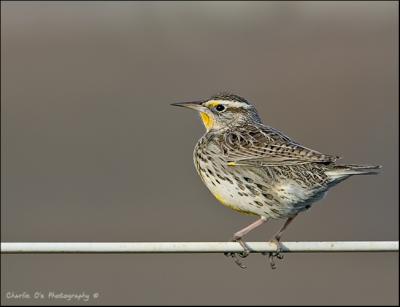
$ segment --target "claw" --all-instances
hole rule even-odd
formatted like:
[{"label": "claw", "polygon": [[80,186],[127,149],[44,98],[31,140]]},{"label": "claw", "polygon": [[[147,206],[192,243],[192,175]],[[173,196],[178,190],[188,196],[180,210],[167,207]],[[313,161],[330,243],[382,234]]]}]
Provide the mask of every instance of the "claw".
[{"label": "claw", "polygon": [[240,239],[232,239],[233,242],[237,242],[243,247],[244,251],[237,254],[241,257],[242,258],[243,258],[247,257],[250,253],[250,249],[249,249],[244,241]]},{"label": "claw", "polygon": [[243,241],[239,238],[234,238],[230,241],[235,242],[237,242],[243,247],[244,251],[242,252],[228,252],[224,253],[225,256],[230,257],[232,258],[237,265],[243,269],[244,269],[248,268],[242,263],[238,257],[245,258],[250,254],[250,250],[249,249],[246,245],[244,241]]},{"label": "claw", "polygon": [[247,258],[245,257],[249,256],[250,253],[247,249],[246,251],[238,253],[237,253],[239,257],[243,258]]},{"label": "claw", "polygon": [[285,257],[284,256],[281,252],[282,252],[282,246],[279,241],[278,239],[274,238],[274,239],[269,242],[271,242],[275,243],[277,246],[277,247],[276,251],[267,253],[263,253],[261,254],[266,255],[268,254],[269,261],[270,263],[271,269],[276,269],[275,257],[276,258],[280,260],[281,260]]},{"label": "claw", "polygon": [[275,253],[269,253],[269,260],[271,268],[272,269],[276,269],[276,265],[274,259],[276,257]]},{"label": "claw", "polygon": [[[230,257],[234,260],[234,261],[240,268],[244,269],[248,268],[237,258],[237,254],[239,253],[230,252],[224,253],[225,256]],[[241,254],[238,255],[242,257],[243,258],[245,258],[241,256]]]}]

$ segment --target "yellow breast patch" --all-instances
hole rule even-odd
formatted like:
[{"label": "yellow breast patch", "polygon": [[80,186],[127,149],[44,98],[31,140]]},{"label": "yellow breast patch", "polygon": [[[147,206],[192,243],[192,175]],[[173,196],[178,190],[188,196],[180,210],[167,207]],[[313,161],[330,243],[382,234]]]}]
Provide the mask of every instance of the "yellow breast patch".
[{"label": "yellow breast patch", "polygon": [[226,203],[224,199],[223,199],[221,195],[217,194],[214,194],[215,198],[220,202],[225,205],[226,205]]},{"label": "yellow breast patch", "polygon": [[229,204],[220,194],[214,194],[215,198],[225,206],[238,212],[244,214],[252,215],[256,215],[256,214],[249,211],[243,210],[239,208]]}]

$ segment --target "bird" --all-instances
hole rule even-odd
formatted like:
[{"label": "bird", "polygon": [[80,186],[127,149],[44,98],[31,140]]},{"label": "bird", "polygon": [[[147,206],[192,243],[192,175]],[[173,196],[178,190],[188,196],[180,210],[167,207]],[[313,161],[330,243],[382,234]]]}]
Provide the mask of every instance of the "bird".
[{"label": "bird", "polygon": [[253,215],[259,218],[246,227],[234,233],[231,241],[240,243],[244,252],[224,254],[232,258],[240,268],[247,268],[238,257],[245,258],[252,252],[243,239],[244,236],[270,219],[285,219],[284,224],[269,241],[277,245],[276,251],[262,254],[268,255],[271,268],[276,269],[275,259],[283,259],[281,240],[282,235],[298,214],[308,209],[316,202],[324,197],[329,189],[344,180],[354,175],[376,174],[381,165],[336,164],[339,156],[322,153],[304,146],[290,138],[282,132],[263,123],[254,105],[241,96],[228,92],[222,92],[208,98],[185,102],[174,103],[170,105],[188,108],[197,111],[206,130],[195,146],[193,153],[194,165],[202,181],[218,201],[227,207],[243,214]]}]

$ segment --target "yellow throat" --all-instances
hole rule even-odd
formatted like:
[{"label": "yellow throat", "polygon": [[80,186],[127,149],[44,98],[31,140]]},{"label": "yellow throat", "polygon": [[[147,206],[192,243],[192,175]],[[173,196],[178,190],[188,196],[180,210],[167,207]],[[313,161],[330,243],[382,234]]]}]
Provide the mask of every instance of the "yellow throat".
[{"label": "yellow throat", "polygon": [[212,117],[207,114],[203,112],[200,112],[200,116],[207,130],[207,131],[211,129],[213,126],[214,122],[212,118]]}]

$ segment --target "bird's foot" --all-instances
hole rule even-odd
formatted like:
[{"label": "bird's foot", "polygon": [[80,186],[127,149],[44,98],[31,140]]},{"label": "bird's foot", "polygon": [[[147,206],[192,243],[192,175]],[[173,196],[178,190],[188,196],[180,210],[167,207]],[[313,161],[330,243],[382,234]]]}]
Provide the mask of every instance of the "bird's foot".
[{"label": "bird's foot", "polygon": [[266,255],[268,254],[269,261],[270,263],[271,269],[276,269],[275,257],[276,258],[280,260],[281,260],[285,257],[284,256],[282,253],[282,246],[278,239],[275,238],[269,242],[274,243],[275,243],[277,247],[276,251],[272,252],[265,252],[261,254]]},{"label": "bird's foot", "polygon": [[228,252],[224,253],[225,256],[230,257],[232,258],[237,265],[243,269],[245,269],[247,268],[238,257],[245,258],[250,254],[250,250],[246,245],[244,241],[239,238],[234,238],[230,241],[235,242],[237,242],[243,247],[244,251],[242,252]]}]

